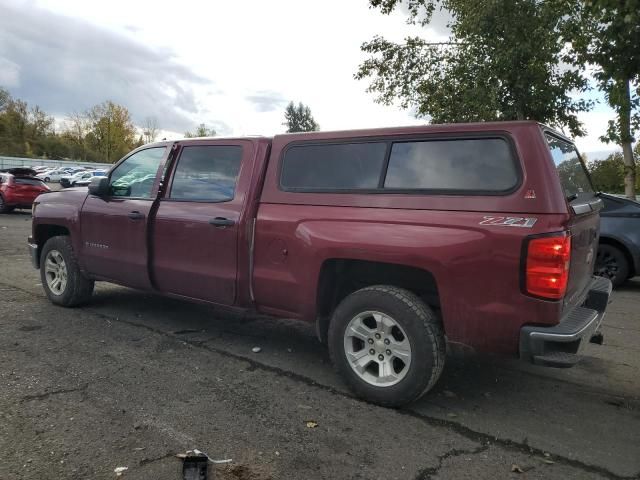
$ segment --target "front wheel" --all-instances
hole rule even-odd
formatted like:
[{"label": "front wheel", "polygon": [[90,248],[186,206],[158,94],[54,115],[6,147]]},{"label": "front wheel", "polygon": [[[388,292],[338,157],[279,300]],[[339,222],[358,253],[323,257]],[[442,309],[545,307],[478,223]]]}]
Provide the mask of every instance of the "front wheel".
[{"label": "front wheel", "polygon": [[370,402],[389,407],[398,407],[416,400],[433,387],[443,370],[445,359],[445,338],[440,322],[434,313],[418,296],[407,290],[392,286],[379,285],[358,290],[344,299],[334,312],[329,329],[329,351],[334,365],[357,395]]},{"label": "front wheel", "polygon": [[4,200],[4,198],[0,193],[0,213],[11,213],[9,212],[13,211],[14,207],[10,206],[7,205]]},{"label": "front wheel", "polygon": [[45,180],[44,178],[45,183],[49,183],[50,182],[50,178],[49,177],[45,177]]},{"label": "front wheel", "polygon": [[605,244],[599,244],[595,268],[595,274],[610,279],[614,287],[618,287],[629,278],[629,264],[625,255],[621,250],[611,245]]},{"label": "front wheel", "polygon": [[46,294],[52,303],[67,307],[75,307],[88,302],[92,295],[94,287],[94,282],[88,279],[81,273],[68,236],[57,236],[49,239],[42,249],[40,260],[40,268],[42,284]]}]

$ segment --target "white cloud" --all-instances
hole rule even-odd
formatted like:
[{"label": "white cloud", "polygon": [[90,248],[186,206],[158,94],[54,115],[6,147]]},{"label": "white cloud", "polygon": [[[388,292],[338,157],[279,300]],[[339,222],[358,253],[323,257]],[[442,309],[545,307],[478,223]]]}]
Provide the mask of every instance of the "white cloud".
[{"label": "white cloud", "polygon": [[[156,115],[161,127],[174,131],[176,136],[200,123],[212,126],[221,133],[234,135],[255,134],[271,135],[283,131],[283,109],[289,100],[308,104],[323,130],[421,124],[410,113],[394,107],[375,104],[372,95],[366,92],[367,82],[354,80],[353,75],[364,58],[359,46],[378,33],[395,42],[414,35],[426,36],[433,40],[446,39],[448,15],[438,12],[428,29],[406,23],[406,15],[400,10],[386,17],[376,9],[369,9],[367,0],[324,0],[320,2],[247,0],[241,3],[218,0],[182,0],[177,7],[152,0],[93,2],[82,0],[8,0],[10,9],[21,12],[27,21],[35,15],[38,22],[22,21],[21,35],[39,38],[45,45],[35,45],[21,51],[22,59],[4,56],[22,67],[23,63],[44,62],[58,82],[46,91],[42,83],[34,87],[42,92],[34,99],[44,107],[43,97],[58,98],[58,104],[72,100],[87,106],[122,92],[122,101],[131,107],[137,122],[149,115]],[[577,141],[582,151],[608,149],[596,139],[604,130],[608,110],[580,115],[590,135]],[[78,81],[78,74],[93,69],[101,77]],[[38,54],[38,50],[55,53],[48,44],[58,45],[58,57],[51,58]],[[109,69],[99,67],[108,58]],[[55,30],[60,24],[70,32]],[[84,67],[72,62],[74,58],[84,63]],[[65,89],[65,77],[73,87]],[[4,27],[0,19],[0,41]],[[27,77],[23,68],[21,79]],[[52,21],[42,20],[48,15]]]},{"label": "white cloud", "polygon": [[16,63],[6,58],[0,57],[0,85],[10,88],[18,87],[20,84],[20,66]]}]

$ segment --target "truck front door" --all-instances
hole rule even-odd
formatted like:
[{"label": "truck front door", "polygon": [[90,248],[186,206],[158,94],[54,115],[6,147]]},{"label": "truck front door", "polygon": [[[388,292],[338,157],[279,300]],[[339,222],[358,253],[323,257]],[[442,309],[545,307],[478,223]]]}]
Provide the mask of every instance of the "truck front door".
[{"label": "truck front door", "polygon": [[179,145],[178,156],[171,168],[171,174],[154,219],[152,238],[153,243],[152,266],[154,286],[163,292],[203,300],[224,305],[234,305],[236,294],[238,235],[253,165],[253,147],[250,141],[202,140]]},{"label": "truck front door", "polygon": [[159,181],[158,176],[169,150],[164,146],[136,151],[117,166],[109,176],[110,189],[108,196],[100,197],[89,195],[84,204],[80,216],[80,225],[82,234],[81,261],[89,273],[130,287],[145,289],[151,289],[149,276],[147,239],[150,213],[156,197]]}]

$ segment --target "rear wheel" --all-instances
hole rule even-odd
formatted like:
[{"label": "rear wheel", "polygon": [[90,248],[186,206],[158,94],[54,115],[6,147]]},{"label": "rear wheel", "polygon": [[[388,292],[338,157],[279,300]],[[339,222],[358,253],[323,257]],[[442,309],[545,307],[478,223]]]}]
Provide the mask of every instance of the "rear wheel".
[{"label": "rear wheel", "polygon": [[50,178],[49,177],[45,177],[45,180],[44,178],[45,183],[49,183],[50,182]]},{"label": "rear wheel", "polygon": [[439,321],[431,309],[418,297],[410,291],[392,286],[381,285],[364,288],[353,293],[344,299],[334,312],[329,329],[329,349],[333,364],[358,396],[377,404],[390,407],[402,406],[417,399],[433,387],[443,370],[445,359],[445,341],[443,331]]},{"label": "rear wheel", "polygon": [[614,246],[606,244],[599,244],[595,269],[595,274],[610,279],[614,287],[619,286],[629,278],[630,271],[628,262],[624,252]]},{"label": "rear wheel", "polygon": [[91,297],[95,284],[81,273],[68,236],[57,236],[49,239],[45,244],[42,250],[40,262],[41,279],[45,292],[52,303],[68,307],[75,307],[88,302]]}]

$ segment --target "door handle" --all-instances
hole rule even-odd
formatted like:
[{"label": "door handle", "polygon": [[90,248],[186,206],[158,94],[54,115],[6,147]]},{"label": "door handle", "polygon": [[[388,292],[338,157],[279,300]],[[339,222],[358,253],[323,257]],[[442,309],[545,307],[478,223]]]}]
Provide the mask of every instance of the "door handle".
[{"label": "door handle", "polygon": [[138,211],[133,211],[128,214],[128,217],[133,220],[140,220],[145,218],[145,215],[142,213]]},{"label": "door handle", "polygon": [[214,218],[209,220],[209,223],[217,227],[224,227],[231,226],[235,225],[235,221],[231,219],[229,219],[222,217],[216,217]]}]

